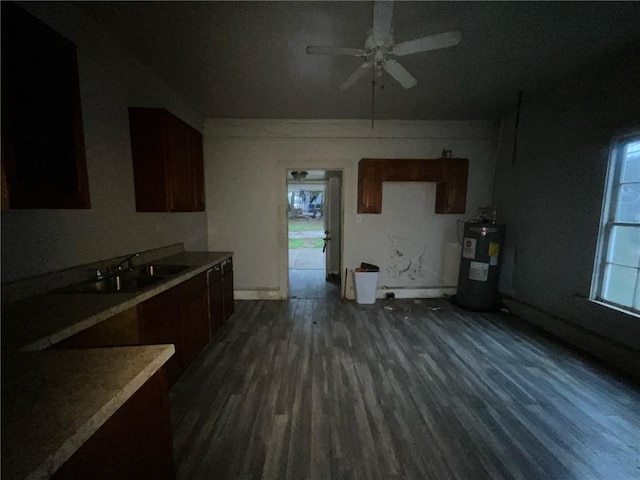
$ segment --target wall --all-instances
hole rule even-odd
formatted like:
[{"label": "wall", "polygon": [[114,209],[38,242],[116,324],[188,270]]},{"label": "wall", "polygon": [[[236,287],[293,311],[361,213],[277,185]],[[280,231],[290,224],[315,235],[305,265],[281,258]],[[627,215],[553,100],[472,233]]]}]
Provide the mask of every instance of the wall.
[{"label": "wall", "polygon": [[203,250],[207,248],[206,213],[135,213],[135,206],[127,107],[132,106],[150,106],[166,108],[199,130],[202,126],[202,118],[152,73],[133,59],[93,21],[80,15],[73,3],[39,2],[20,5],[77,45],[80,83],[91,205],[91,210],[10,210],[2,212],[2,281],[9,281],[133,252],[181,242],[190,250]]},{"label": "wall", "polygon": [[[513,306],[522,310],[524,316],[547,329],[601,356],[618,356],[621,363],[634,361],[639,366],[637,351],[640,347],[640,318],[605,307],[588,300],[594,263],[610,143],[613,137],[640,127],[640,103],[638,93],[640,82],[639,44],[601,59],[543,92],[524,95],[517,138],[517,156],[512,158],[514,111],[502,118],[498,154],[499,160],[496,187],[499,219],[507,225],[505,263],[500,289],[517,301]],[[637,352],[624,349],[611,353],[621,343]]]},{"label": "wall", "polygon": [[[457,269],[456,221],[475,215],[477,207],[491,203],[497,131],[494,122],[424,122],[378,121],[373,131],[368,121],[337,121],[207,120],[205,124],[205,148],[209,249],[235,251],[234,261],[236,298],[287,298],[286,169],[327,169],[343,171],[344,227],[343,267],[354,268],[363,261],[378,264],[381,268],[378,286],[409,290],[412,295],[424,295],[426,290],[455,285]],[[443,149],[453,150],[453,155],[470,160],[466,215],[438,215],[434,214],[435,184],[385,184],[382,215],[356,215],[357,165],[360,158],[439,158]],[[353,296],[350,283],[347,296]]]}]

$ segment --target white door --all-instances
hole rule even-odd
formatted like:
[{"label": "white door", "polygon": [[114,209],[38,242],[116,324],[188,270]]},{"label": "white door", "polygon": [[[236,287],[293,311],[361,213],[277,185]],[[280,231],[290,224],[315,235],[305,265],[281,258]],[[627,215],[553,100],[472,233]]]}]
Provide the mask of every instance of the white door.
[{"label": "white door", "polygon": [[336,171],[329,171],[325,192],[325,202],[323,210],[325,235],[324,238],[324,247],[326,267],[326,279],[336,278],[340,278],[341,260],[341,213],[342,207],[341,202],[342,198],[341,185],[341,180],[342,172]]}]

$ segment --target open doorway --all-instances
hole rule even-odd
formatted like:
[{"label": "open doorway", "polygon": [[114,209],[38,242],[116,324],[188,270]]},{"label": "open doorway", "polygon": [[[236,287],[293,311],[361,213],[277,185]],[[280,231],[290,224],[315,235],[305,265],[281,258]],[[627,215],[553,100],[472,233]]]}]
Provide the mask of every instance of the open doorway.
[{"label": "open doorway", "polygon": [[342,242],[342,172],[327,170],[288,170],[287,175],[287,215],[289,268],[288,272],[289,294],[290,298],[339,298]]}]

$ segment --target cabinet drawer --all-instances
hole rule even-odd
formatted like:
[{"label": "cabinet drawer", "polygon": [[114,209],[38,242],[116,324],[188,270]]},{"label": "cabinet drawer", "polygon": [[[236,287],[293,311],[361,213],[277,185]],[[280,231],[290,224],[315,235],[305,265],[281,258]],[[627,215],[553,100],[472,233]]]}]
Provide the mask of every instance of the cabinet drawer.
[{"label": "cabinet drawer", "polygon": [[208,283],[210,284],[214,281],[222,277],[223,273],[223,268],[222,263],[214,265],[211,269],[207,270],[208,276]]}]

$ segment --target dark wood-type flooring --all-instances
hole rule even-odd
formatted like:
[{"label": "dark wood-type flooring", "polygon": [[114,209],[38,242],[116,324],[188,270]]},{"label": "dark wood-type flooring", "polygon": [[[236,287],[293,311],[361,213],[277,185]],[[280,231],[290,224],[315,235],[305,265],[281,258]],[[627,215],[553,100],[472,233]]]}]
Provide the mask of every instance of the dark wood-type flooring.
[{"label": "dark wood-type flooring", "polygon": [[289,271],[289,297],[293,299],[333,299],[337,300],[341,297],[340,285],[325,281],[326,273],[324,269],[293,269]]},{"label": "dark wood-type flooring", "polygon": [[470,313],[441,300],[409,300],[381,301],[366,307],[334,298],[279,301],[237,301],[235,315],[170,392],[176,466],[179,479],[612,479],[640,479],[640,388],[589,358],[543,335],[506,314]]}]

